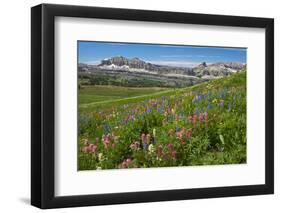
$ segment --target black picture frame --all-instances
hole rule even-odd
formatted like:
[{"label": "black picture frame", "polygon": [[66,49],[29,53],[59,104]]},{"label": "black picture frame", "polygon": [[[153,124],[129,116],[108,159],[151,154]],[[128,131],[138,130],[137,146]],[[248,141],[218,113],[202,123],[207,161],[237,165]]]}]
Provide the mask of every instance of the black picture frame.
[{"label": "black picture frame", "polygon": [[[37,207],[45,209],[50,208],[70,207],[114,204],[147,202],[177,200],[187,199],[210,198],[267,194],[274,194],[274,20],[269,18],[244,17],[172,12],[139,10],[106,8],[98,7],[74,6],[46,4],[42,4],[31,8],[31,125],[31,204]],[[121,193],[65,196],[56,197],[54,194],[55,184],[54,158],[55,108],[54,62],[55,58],[54,49],[54,21],[57,16],[70,17],[93,18],[154,22],[192,24],[259,28],[264,28],[266,33],[265,64],[266,115],[265,142],[265,184],[259,185],[232,186],[208,188],[186,189]]]}]

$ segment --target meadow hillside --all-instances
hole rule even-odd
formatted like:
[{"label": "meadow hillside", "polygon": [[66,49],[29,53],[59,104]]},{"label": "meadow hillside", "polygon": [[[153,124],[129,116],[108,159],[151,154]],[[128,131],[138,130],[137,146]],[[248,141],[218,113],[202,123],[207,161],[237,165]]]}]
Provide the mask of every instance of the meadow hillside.
[{"label": "meadow hillside", "polygon": [[246,163],[246,71],[241,71],[235,74],[189,87],[176,89],[172,88],[134,88],[110,86],[89,86],[79,89],[79,157],[78,170],[86,170],[124,168],[136,168],[159,167],[204,165],[235,164]]}]

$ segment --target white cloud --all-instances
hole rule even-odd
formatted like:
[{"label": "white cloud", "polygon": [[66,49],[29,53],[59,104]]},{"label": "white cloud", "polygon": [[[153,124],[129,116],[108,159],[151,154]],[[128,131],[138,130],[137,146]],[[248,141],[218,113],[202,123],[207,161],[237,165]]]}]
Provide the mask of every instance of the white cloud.
[{"label": "white cloud", "polygon": [[93,60],[89,61],[79,61],[79,63],[84,63],[90,65],[96,65],[100,64],[101,60]]},{"label": "white cloud", "polygon": [[196,66],[200,64],[199,62],[189,61],[171,61],[163,60],[165,61],[158,60],[155,60],[151,61],[147,61],[153,64],[163,65],[170,66],[186,67],[192,67]]}]

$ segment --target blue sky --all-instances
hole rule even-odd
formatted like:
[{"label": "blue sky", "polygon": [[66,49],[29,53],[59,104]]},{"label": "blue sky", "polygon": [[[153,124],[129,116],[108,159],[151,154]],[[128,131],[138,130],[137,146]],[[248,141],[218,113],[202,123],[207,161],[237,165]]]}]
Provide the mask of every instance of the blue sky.
[{"label": "blue sky", "polygon": [[106,58],[110,58],[114,56],[121,55],[128,58],[132,58],[137,57],[141,59],[155,64],[175,66],[188,67],[192,67],[204,62],[208,64],[218,62],[237,62],[246,63],[246,58],[247,48],[231,48],[213,47],[191,46],[183,46],[166,45],[148,44],[126,43],[119,43],[83,41],[78,41],[78,63],[99,64],[101,60]]}]

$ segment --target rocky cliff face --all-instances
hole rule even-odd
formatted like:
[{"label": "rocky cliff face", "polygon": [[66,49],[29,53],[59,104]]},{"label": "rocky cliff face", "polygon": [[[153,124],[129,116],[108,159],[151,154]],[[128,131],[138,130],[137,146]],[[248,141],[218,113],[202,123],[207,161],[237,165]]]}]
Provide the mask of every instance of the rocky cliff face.
[{"label": "rocky cliff face", "polygon": [[109,59],[105,59],[101,61],[101,62],[98,66],[102,67],[105,66],[115,65],[117,67],[125,67],[139,69],[153,70],[153,65],[149,63],[147,63],[143,61],[138,58],[135,58],[129,59],[122,56],[117,56]]},{"label": "rocky cliff face", "polygon": [[245,68],[245,65],[241,63],[235,62],[221,62],[208,65],[204,62],[203,63],[193,68],[193,71],[196,76],[201,77],[211,77],[209,76],[218,77],[222,76],[221,77],[229,75],[233,73],[237,72],[242,69]]},{"label": "rocky cliff face", "polygon": [[140,71],[138,72],[144,71],[153,73],[158,74],[169,74],[173,73],[180,74],[192,75],[192,69],[190,68],[176,67],[159,65],[146,62],[138,58],[135,58],[129,59],[125,57],[121,56],[118,56],[107,59],[102,60],[98,67],[102,69],[122,70],[131,71]]}]

